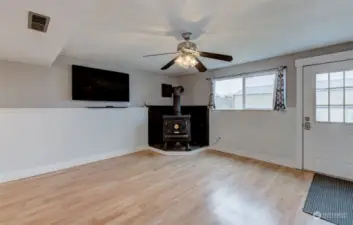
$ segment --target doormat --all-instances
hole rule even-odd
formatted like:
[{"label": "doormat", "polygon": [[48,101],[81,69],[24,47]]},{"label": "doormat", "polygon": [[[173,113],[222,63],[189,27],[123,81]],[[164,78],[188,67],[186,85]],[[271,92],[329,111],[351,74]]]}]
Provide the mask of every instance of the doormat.
[{"label": "doormat", "polygon": [[303,210],[303,212],[313,215],[316,219],[322,219],[335,224],[340,225],[353,225],[353,182],[343,180],[322,175],[315,174],[308,193]]}]

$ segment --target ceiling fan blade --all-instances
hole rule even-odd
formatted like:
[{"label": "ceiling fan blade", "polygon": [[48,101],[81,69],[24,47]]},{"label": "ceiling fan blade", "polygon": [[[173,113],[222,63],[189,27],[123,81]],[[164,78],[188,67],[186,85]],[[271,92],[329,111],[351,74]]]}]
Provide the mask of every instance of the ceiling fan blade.
[{"label": "ceiling fan blade", "polygon": [[174,59],[169,62],[164,66],[160,69],[162,70],[165,70],[172,66],[175,62],[178,57],[175,57]]},{"label": "ceiling fan blade", "polygon": [[229,55],[225,55],[213,53],[207,52],[198,51],[199,55],[202,57],[203,57],[219,60],[231,62],[233,59],[233,57]]},{"label": "ceiling fan blade", "polygon": [[142,56],[145,57],[157,56],[166,55],[172,54],[176,54],[179,52],[169,52],[171,53],[167,53],[153,54]]},{"label": "ceiling fan blade", "polygon": [[195,65],[195,66],[198,70],[200,72],[206,72],[207,70],[207,69],[201,61],[197,58],[195,58],[198,63],[198,64]]}]

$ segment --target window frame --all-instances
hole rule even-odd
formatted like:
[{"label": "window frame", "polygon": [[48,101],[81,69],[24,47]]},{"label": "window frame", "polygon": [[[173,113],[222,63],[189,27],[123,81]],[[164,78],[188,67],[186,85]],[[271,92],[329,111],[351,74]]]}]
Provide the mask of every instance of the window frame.
[{"label": "window frame", "polygon": [[[230,108],[224,109],[211,109],[214,111],[273,111],[274,109],[275,102],[276,84],[277,69],[273,69],[272,70],[268,70],[249,73],[243,74],[234,75],[230,75],[218,78],[216,77],[213,79],[215,83],[213,86],[213,91],[215,97],[216,95],[215,89],[216,85],[217,80],[218,81],[234,79],[241,78],[242,80],[242,93],[243,91],[242,98],[242,104],[243,108],[241,109]],[[268,76],[271,75],[275,75],[274,79],[273,88],[273,95],[272,108],[247,108],[245,107],[246,103],[246,81],[245,83],[246,78],[257,77],[264,76]],[[216,105],[215,103],[215,107],[217,107]]]}]

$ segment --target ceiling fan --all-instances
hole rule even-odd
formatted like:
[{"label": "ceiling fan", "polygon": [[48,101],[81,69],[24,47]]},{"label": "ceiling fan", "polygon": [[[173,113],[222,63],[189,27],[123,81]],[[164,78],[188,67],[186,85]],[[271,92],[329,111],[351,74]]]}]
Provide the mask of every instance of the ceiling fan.
[{"label": "ceiling fan", "polygon": [[177,52],[164,53],[158,54],[146,55],[142,57],[158,56],[172,54],[179,54],[175,58],[162,67],[161,70],[165,70],[169,68],[176,63],[182,67],[186,69],[190,67],[196,67],[199,72],[205,72],[208,70],[205,66],[197,57],[202,57],[214,59],[224,61],[231,62],[233,59],[233,57],[229,55],[217,54],[208,52],[198,51],[196,44],[190,41],[192,33],[190,32],[183,32],[182,35],[185,41],[178,44],[177,48]]}]

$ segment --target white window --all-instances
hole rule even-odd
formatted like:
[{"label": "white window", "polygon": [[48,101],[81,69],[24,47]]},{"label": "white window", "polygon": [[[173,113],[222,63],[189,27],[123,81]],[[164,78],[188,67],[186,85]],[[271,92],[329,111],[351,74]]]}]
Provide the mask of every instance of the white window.
[{"label": "white window", "polygon": [[276,75],[274,70],[274,72],[253,74],[247,76],[243,76],[229,77],[215,80],[214,92],[215,96],[215,103],[216,109],[234,109],[238,110],[251,109],[259,109],[261,110],[268,109],[272,110],[274,105],[274,89],[275,79]]},{"label": "white window", "polygon": [[316,121],[319,122],[350,123],[353,123],[353,71],[341,71],[330,73],[316,74]]}]

